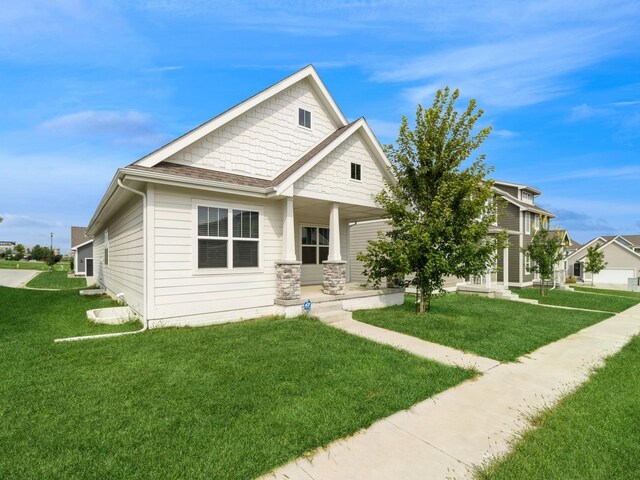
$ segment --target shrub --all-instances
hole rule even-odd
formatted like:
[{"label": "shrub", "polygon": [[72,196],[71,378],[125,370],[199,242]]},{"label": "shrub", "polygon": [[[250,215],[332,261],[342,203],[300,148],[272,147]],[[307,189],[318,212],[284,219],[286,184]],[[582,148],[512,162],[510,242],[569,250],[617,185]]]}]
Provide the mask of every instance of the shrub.
[{"label": "shrub", "polygon": [[570,276],[566,278],[565,283],[570,284],[575,284],[576,282],[576,278],[574,276]]}]

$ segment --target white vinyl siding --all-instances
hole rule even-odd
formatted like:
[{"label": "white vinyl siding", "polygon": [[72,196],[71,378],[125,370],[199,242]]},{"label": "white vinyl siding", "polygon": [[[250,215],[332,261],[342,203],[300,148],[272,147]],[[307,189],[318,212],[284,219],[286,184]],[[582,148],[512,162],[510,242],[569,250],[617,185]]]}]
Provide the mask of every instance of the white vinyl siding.
[{"label": "white vinyl siding", "polygon": [[[247,203],[229,195],[202,192],[165,186],[157,186],[155,194],[155,231],[154,235],[155,261],[155,310],[152,318],[158,319],[206,315],[215,316],[216,312],[222,312],[272,306],[276,295],[275,262],[282,258],[282,202],[277,200],[266,200],[246,199]],[[197,248],[195,244],[197,233],[197,215],[194,205],[222,206],[231,209],[243,209],[255,211],[257,206],[261,212],[260,239],[261,269],[245,268],[230,269],[210,274],[197,272]]]},{"label": "white vinyl siding", "polygon": [[138,315],[143,313],[143,206],[142,199],[136,195],[107,221],[108,229],[108,252],[109,260],[107,265],[104,258],[107,247],[105,240],[105,231],[98,235],[94,242],[94,274],[110,295],[114,297],[120,294],[124,294],[124,300]]}]

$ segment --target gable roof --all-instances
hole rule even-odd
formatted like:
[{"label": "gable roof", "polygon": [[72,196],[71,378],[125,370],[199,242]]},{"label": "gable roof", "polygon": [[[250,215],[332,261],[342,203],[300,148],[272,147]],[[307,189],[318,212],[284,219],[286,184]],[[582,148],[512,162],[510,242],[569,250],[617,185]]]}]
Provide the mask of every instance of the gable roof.
[{"label": "gable roof", "polygon": [[308,80],[326,107],[329,114],[339,125],[346,126],[348,122],[312,65],[309,65],[234,106],[181,136],[138,160],[132,164],[147,167],[153,167],[189,145],[197,141],[261,103],[302,80]]},{"label": "gable roof", "polygon": [[[599,246],[598,251],[602,251],[607,248],[613,245],[623,249],[627,253],[636,257],[640,258],[640,254],[634,251],[633,249],[626,246],[617,241],[618,236],[606,236],[609,237],[614,237],[609,240],[603,244]],[[578,258],[578,261],[582,261],[586,256],[586,254],[584,254]]]},{"label": "gable roof", "polygon": [[86,242],[92,237],[87,235],[87,227],[71,226],[71,247],[72,249],[77,246]]},{"label": "gable roof", "polygon": [[[568,259],[574,257],[578,258],[577,256],[580,253],[584,251],[594,243],[599,241],[604,244],[606,244],[607,240],[602,237],[596,237],[583,245],[574,252],[570,254],[567,258]],[[584,257],[579,257],[579,258],[583,258]]]},{"label": "gable roof", "polygon": [[494,184],[499,187],[501,185],[518,188],[520,190],[525,189],[523,190],[528,190],[538,195],[542,194],[543,193],[539,190],[535,188],[528,185],[509,182],[497,180],[494,180]]},{"label": "gable roof", "polygon": [[507,201],[517,206],[524,211],[529,211],[545,215],[553,218],[557,217],[555,215],[547,210],[535,205],[528,204],[517,199],[510,194],[504,191],[499,188],[494,186],[494,190]]},{"label": "gable roof", "polygon": [[619,238],[634,246],[635,247],[640,247],[640,235],[606,235],[608,236],[603,236],[601,237],[607,240],[610,240]]},{"label": "gable roof", "polygon": [[258,189],[265,193],[269,191],[280,193],[301,177],[327,155],[358,131],[363,131],[365,140],[374,148],[378,146],[377,159],[382,172],[386,172],[388,180],[393,180],[389,169],[390,165],[380,146],[363,117],[355,121],[339,128],[272,179],[257,178],[245,175],[235,174],[198,167],[190,166],[164,161],[150,167],[134,164],[128,166],[123,171],[132,171],[139,172],[144,175],[163,175],[201,181],[214,184],[222,184],[231,187]]}]

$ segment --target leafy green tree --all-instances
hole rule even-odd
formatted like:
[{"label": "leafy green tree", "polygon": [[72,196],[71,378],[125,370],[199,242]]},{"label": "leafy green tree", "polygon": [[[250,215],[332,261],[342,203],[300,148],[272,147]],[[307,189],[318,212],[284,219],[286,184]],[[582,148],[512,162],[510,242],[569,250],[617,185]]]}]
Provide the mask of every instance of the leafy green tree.
[{"label": "leafy green tree", "polygon": [[31,250],[31,254],[33,259],[38,261],[42,261],[45,257],[45,253],[42,247],[38,244],[36,244]]},{"label": "leafy green tree", "polygon": [[22,244],[18,244],[14,247],[14,251],[15,255],[14,256],[16,260],[21,260],[24,258],[26,250],[24,245]]},{"label": "leafy green tree", "polygon": [[534,273],[538,273],[540,277],[540,295],[544,296],[544,281],[552,279],[554,274],[555,267],[558,262],[562,260],[562,242],[560,237],[555,233],[550,233],[546,228],[542,228],[535,233],[530,243],[526,248],[522,249],[523,253],[528,254],[531,261],[530,271]]},{"label": "leafy green tree", "polygon": [[596,244],[588,247],[586,257],[587,258],[585,263],[584,270],[588,272],[592,273],[592,277],[591,282],[592,286],[594,285],[593,276],[603,270],[609,264],[604,261],[604,252],[599,251],[600,245]]},{"label": "leafy green tree", "polygon": [[[437,92],[432,106],[426,110],[419,104],[416,114],[415,128],[411,130],[407,118],[403,117],[396,146],[385,146],[397,182],[387,184],[385,189],[377,197],[378,203],[385,208],[391,229],[368,244],[367,251],[357,257],[364,265],[364,273],[375,286],[379,285],[382,279],[393,279],[405,286],[415,286],[417,291],[417,313],[430,310],[432,294],[442,291],[445,276],[462,277],[484,273],[492,265],[497,247],[502,249],[507,235],[503,233],[492,237],[487,236],[489,228],[496,218],[498,205],[494,200],[493,183],[486,176],[493,170],[485,165],[485,155],[479,155],[464,169],[462,165],[490,134],[491,127],[483,128],[473,134],[475,124],[483,114],[482,110],[476,110],[476,100],[471,100],[466,110],[460,113],[454,108],[460,92],[446,89]],[[404,279],[412,273],[413,279]]]}]

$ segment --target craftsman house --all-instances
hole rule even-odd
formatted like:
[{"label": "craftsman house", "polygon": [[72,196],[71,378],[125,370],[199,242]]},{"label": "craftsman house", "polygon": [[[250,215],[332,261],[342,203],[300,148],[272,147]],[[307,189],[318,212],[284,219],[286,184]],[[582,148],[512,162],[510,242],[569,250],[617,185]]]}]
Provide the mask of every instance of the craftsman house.
[{"label": "craftsman house", "polygon": [[111,295],[122,299],[151,326],[212,324],[272,314],[299,315],[307,298],[342,299],[344,309],[372,307],[402,302],[402,291],[351,288],[348,229],[350,222],[381,218],[385,213],[373,200],[387,181],[394,182],[385,153],[364,118],[348,122],[312,66],[308,66],[126,167],[118,170],[89,223],[88,232],[94,239],[93,253],[96,282]]}]

